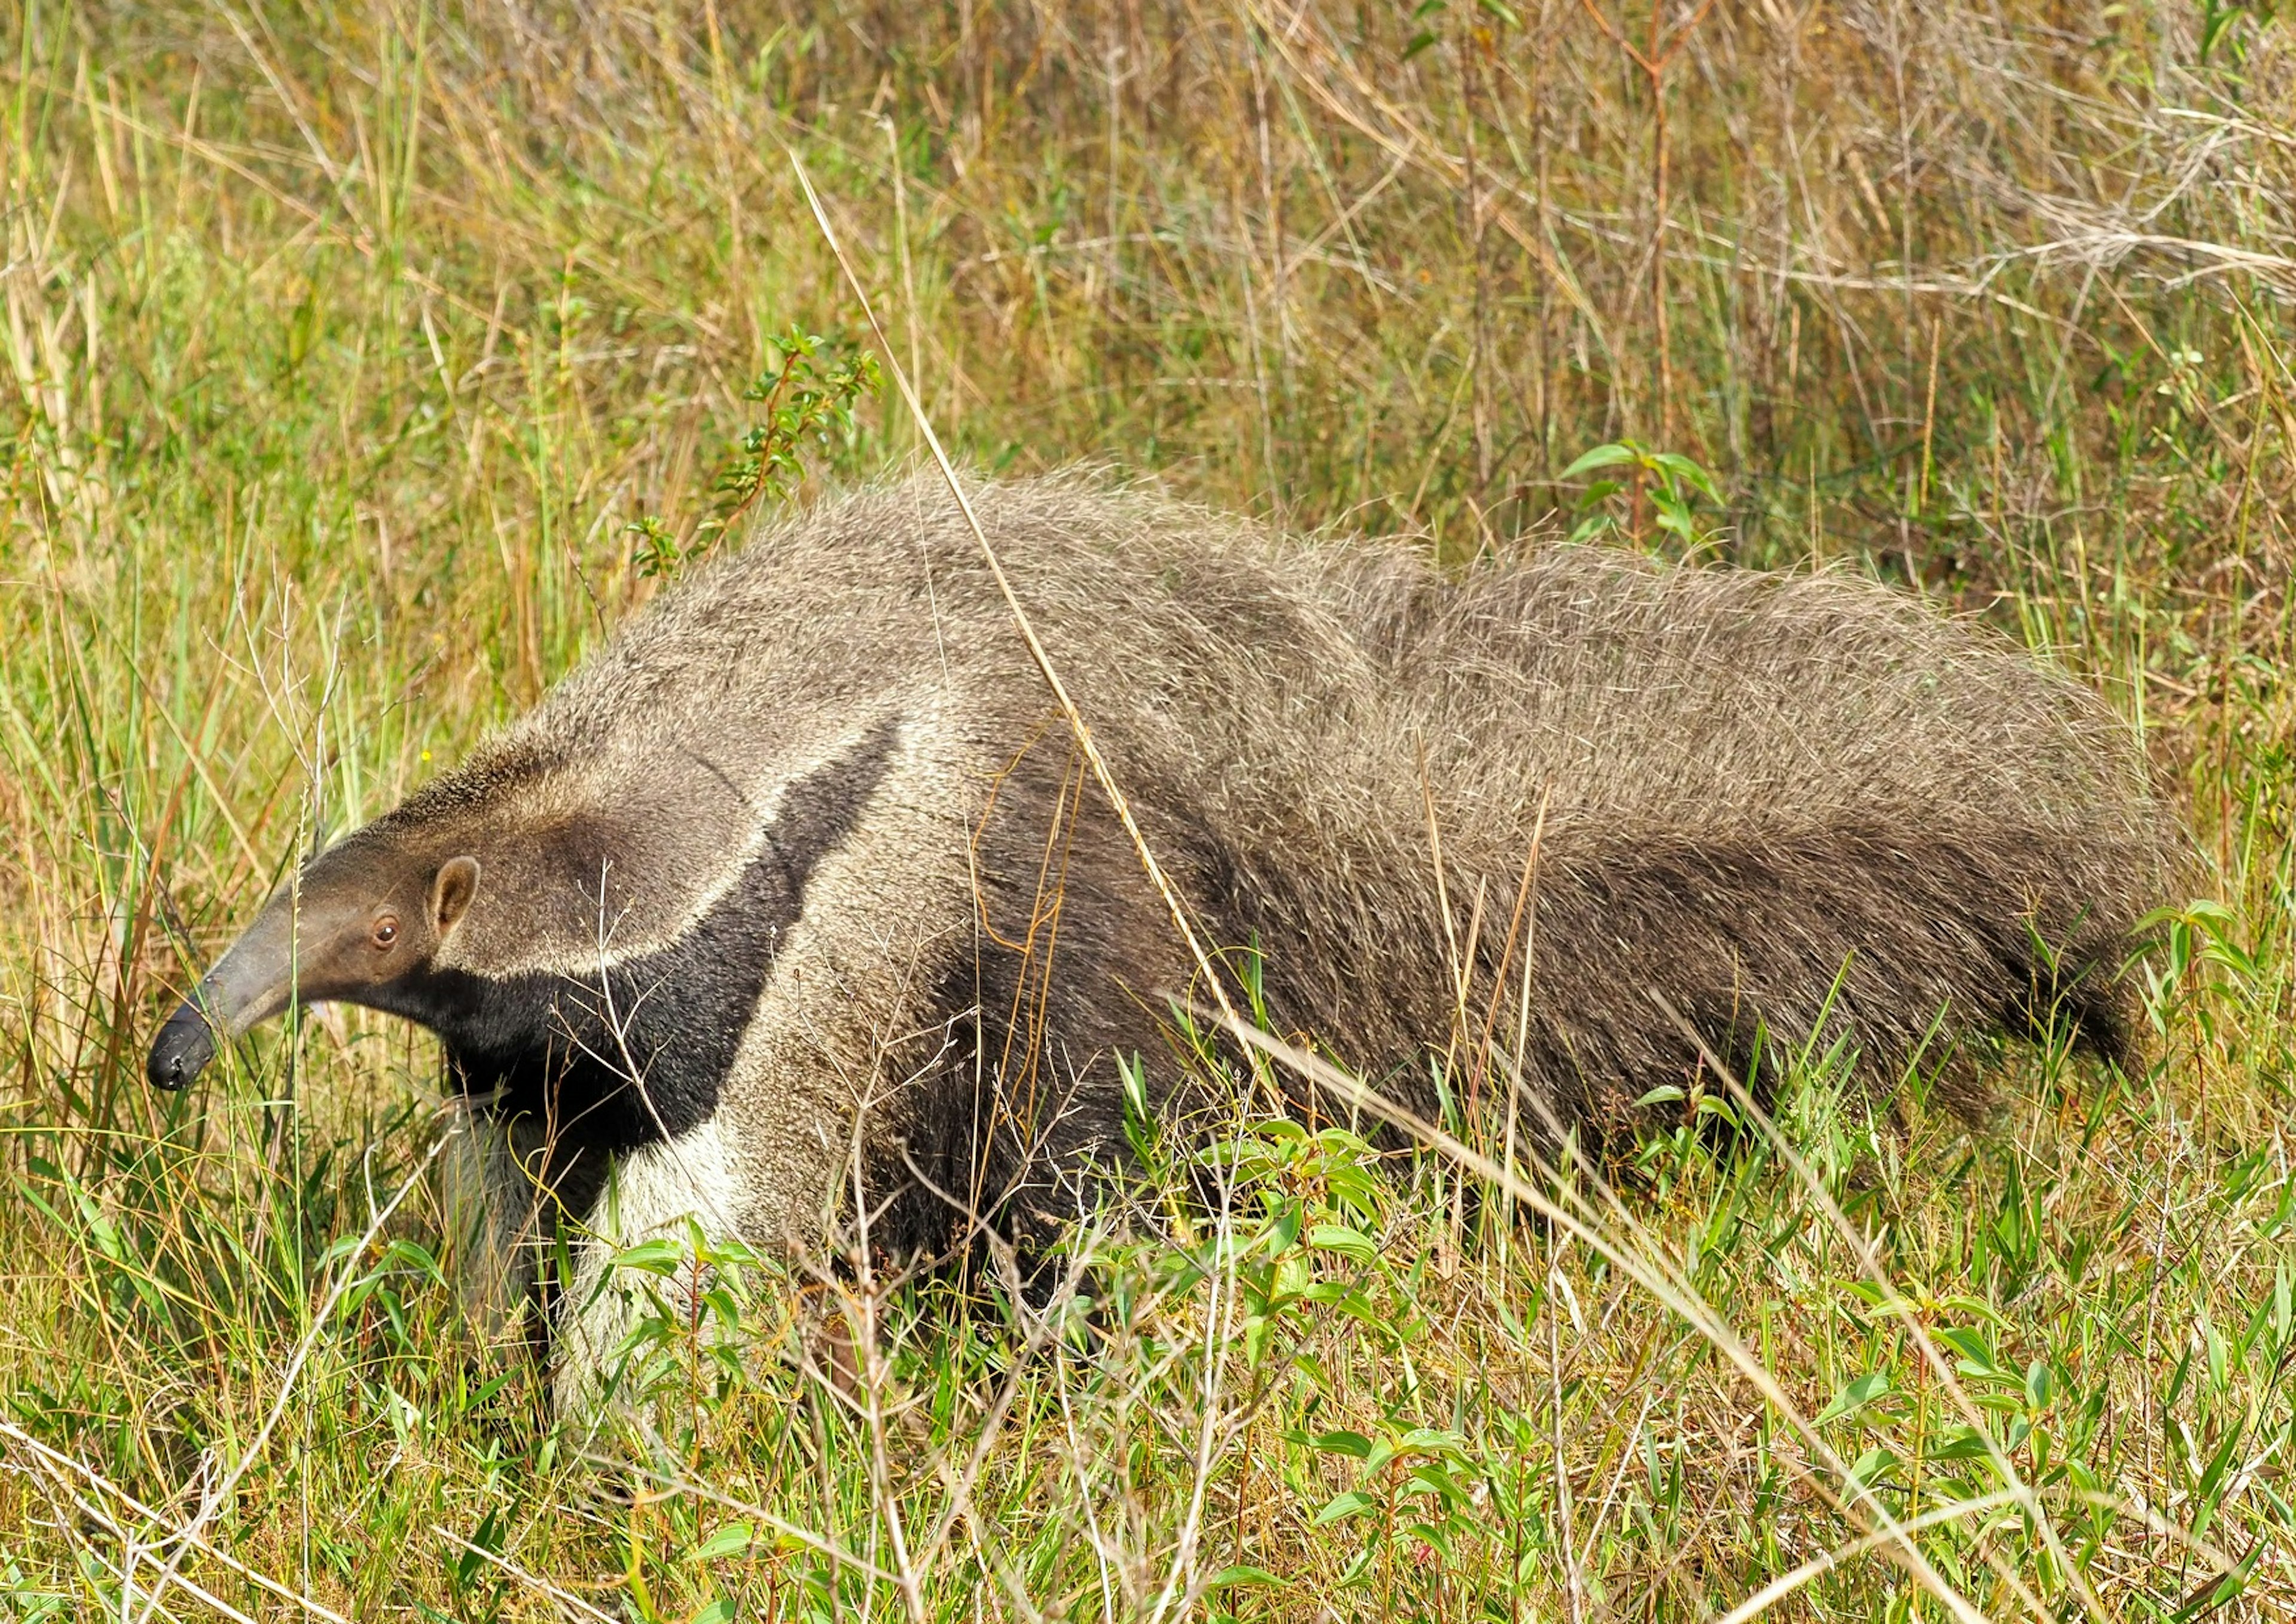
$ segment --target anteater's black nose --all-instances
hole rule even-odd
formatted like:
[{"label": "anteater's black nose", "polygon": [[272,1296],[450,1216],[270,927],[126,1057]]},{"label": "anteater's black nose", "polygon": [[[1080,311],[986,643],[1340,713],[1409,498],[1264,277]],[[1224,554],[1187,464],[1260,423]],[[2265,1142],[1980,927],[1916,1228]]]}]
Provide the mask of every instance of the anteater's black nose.
[{"label": "anteater's black nose", "polygon": [[155,1088],[178,1090],[193,1081],[216,1054],[214,1033],[206,1017],[192,1004],[187,1001],[166,1021],[156,1037],[147,1060],[146,1079]]}]

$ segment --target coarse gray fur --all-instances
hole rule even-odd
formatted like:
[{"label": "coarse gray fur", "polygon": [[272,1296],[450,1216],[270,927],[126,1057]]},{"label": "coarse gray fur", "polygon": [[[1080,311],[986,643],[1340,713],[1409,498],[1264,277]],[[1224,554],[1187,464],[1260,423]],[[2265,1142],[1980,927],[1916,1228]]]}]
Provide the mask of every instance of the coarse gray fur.
[{"label": "coarse gray fur", "polygon": [[[2164,897],[2180,859],[2131,733],[2096,696],[1994,633],[1860,579],[1661,565],[1611,549],[1550,544],[1447,578],[1406,545],[1286,540],[1235,520],[1080,476],[973,487],[985,530],[1206,942],[1261,954],[1267,1013],[1423,1111],[1461,1017],[1511,1054],[1530,968],[1520,1078],[1540,1110],[1598,1141],[1631,1123],[1636,1099],[1696,1074],[1699,1045],[1741,1068],[1758,1041],[1849,1036],[1871,1079],[1977,1033],[2027,1034],[2058,1018],[2109,1054],[2129,1040],[2119,969],[2134,923]],[[1122,1155],[1116,1055],[1141,1053],[1157,1086],[1179,1075],[1160,1026],[1195,970],[1103,799],[945,487],[929,476],[850,496],[776,523],[659,600],[498,738],[305,872],[306,912],[332,887],[443,896],[450,856],[474,857],[479,879],[442,906],[426,969],[384,997],[339,980],[313,991],[410,1013],[457,1042],[455,1000],[498,985],[603,985],[613,1018],[758,956],[755,1003],[710,1018],[729,1063],[616,1130],[613,1179],[580,1120],[501,1126],[591,1228],[621,1242],[698,1214],[710,1228],[800,1249],[860,1210],[882,1243],[931,1250],[972,1207],[1029,1236],[1090,1199],[1067,1174]],[[565,1322],[595,1353],[618,1321]],[[1538,832],[1526,923],[1514,910]]]}]

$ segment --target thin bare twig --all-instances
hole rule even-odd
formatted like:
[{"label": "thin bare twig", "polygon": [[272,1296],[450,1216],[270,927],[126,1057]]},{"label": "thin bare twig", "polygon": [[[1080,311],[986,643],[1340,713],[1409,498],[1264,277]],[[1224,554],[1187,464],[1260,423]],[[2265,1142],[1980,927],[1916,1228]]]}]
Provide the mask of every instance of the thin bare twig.
[{"label": "thin bare twig", "polygon": [[[133,1513],[152,1522],[160,1521],[162,1514],[85,1463],[37,1439],[14,1423],[0,1418],[0,1436],[29,1452],[48,1470],[70,1472]],[[193,1543],[201,1554],[217,1562],[250,1583],[332,1624],[352,1624],[346,1617],[245,1563],[204,1539],[193,1535]],[[117,1532],[122,1531],[111,1518],[102,1519]],[[158,1565],[158,1557],[147,1554],[145,1559]],[[176,1583],[188,1586],[189,1582],[178,1575]]]},{"label": "thin bare twig", "polygon": [[1010,581],[947,454],[888,338],[800,159],[790,149],[789,160],[822,233],[875,336],[898,387],[934,461],[977,543],[1035,663],[1067,720],[1079,749],[1128,836],[1225,1020],[1237,1023],[1236,1013],[1221,978],[1198,937],[1182,901],[1142,833],[1129,804]]},{"label": "thin bare twig", "polygon": [[174,1543],[175,1549],[149,1593],[140,1620],[148,1620],[168,1585],[179,1579],[177,1570],[187,1551],[201,1547],[201,1535],[248,1471],[260,1458],[288,1404],[306,1361],[332,1321],[336,1309],[358,1275],[353,1267],[448,1142],[441,1135],[393,1197],[375,1215],[355,1249],[346,1254],[342,1269],[291,1357],[274,1402],[256,1434],[234,1463],[207,1493],[192,1519],[181,1529],[163,1538],[160,1544]]}]

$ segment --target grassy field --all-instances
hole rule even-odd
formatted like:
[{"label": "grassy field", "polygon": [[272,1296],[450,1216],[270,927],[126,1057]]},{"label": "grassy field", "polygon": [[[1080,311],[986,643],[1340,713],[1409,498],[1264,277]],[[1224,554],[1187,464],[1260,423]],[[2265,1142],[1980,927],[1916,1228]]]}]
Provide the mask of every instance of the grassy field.
[{"label": "grassy field", "polygon": [[[2296,528],[2296,30],[2267,4],[1515,0],[1297,9],[1271,0],[806,6],[5,0],[0,64],[0,1616],[18,1618],[1146,1619],[2267,1618],[2296,1608],[2296,1182],[2292,1182],[2292,575]],[[2007,1056],[1997,1118],[1972,1129],[1909,1079],[1887,1122],[1845,1105],[1837,1056],[1793,1055],[1779,1121],[1718,1152],[1695,1125],[1531,1191],[1562,1216],[1535,1224],[1439,1157],[1382,1169],[1357,1141],[1250,1123],[1224,1215],[1168,1166],[1132,1225],[1077,1238],[1100,1310],[1032,1344],[990,1300],[952,1306],[950,1283],[891,1284],[856,1299],[881,1332],[854,1404],[808,1374],[780,1265],[727,1270],[755,1357],[726,1360],[689,1324],[654,1325],[645,1423],[592,1445],[547,1430],[537,1377],[465,1313],[435,1158],[448,1129],[430,1042],[390,1021],[325,1010],[252,1043],[184,1098],[145,1090],[140,1053],[168,999],[301,852],[378,812],[537,695],[717,533],[720,478],[762,406],[744,395],[791,325],[854,354],[866,332],[791,179],[791,153],[815,176],[942,435],[992,471],[1100,459],[1288,524],[1414,532],[1447,561],[1578,529],[1679,555],[1867,570],[2011,627],[2098,684],[2138,722],[2202,852],[2206,891],[2165,923],[2144,976],[2152,1062],[2128,1078],[2053,1054]],[[916,434],[887,398],[816,445],[790,501],[914,458]],[[1601,444],[1684,455],[1712,473],[1711,496],[1650,462],[1562,480]]]}]

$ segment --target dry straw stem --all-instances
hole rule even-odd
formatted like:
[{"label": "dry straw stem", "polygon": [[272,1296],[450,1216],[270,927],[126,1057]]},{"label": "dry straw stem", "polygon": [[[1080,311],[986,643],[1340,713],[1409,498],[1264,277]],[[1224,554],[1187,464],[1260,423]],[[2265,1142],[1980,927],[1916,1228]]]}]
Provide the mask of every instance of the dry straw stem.
[{"label": "dry straw stem", "polygon": [[796,152],[788,149],[788,158],[823,236],[865,317],[913,420],[976,542],[1037,667],[1061,709],[1079,749],[1126,833],[1225,1021],[1238,1023],[1224,982],[1201,944],[1180,898],[1156,859],[1135,818],[1128,800],[1095,742],[1089,726],[1074,702],[986,536],[961,482],[902,365]]},{"label": "dry straw stem", "polygon": [[620,1620],[497,1553],[489,1550],[435,1523],[430,1525],[431,1534],[455,1548],[479,1557],[541,1595],[586,1618],[600,1620],[600,1624],[622,1624]]}]

